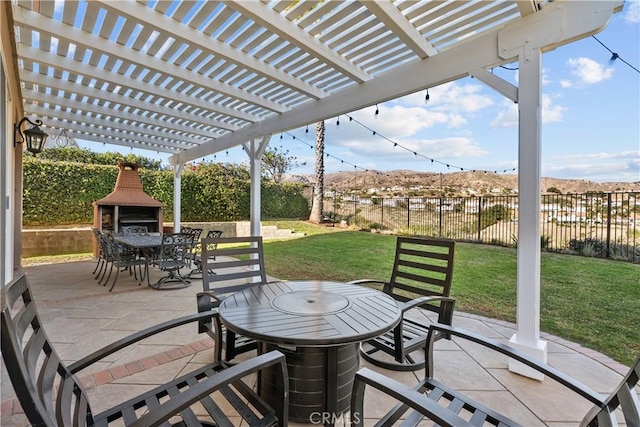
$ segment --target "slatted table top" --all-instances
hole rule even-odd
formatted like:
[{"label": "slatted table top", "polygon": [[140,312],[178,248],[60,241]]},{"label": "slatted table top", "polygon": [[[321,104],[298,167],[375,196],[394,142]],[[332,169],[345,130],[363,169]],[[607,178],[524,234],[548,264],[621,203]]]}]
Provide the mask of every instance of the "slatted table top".
[{"label": "slatted table top", "polygon": [[332,346],[363,341],[377,336],[391,329],[400,321],[401,313],[395,300],[382,292],[362,286],[343,283],[320,281],[293,281],[291,282],[276,282],[249,288],[229,296],[221,304],[219,309],[221,320],[232,331],[264,342],[296,346]]}]

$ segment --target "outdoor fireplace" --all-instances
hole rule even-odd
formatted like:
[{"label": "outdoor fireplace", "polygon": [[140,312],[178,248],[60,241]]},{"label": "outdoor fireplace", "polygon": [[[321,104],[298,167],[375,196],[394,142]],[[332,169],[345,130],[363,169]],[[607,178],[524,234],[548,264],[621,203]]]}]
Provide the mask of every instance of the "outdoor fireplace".
[{"label": "outdoor fireplace", "polygon": [[[139,164],[119,161],[119,171],[114,190],[108,195],[103,198],[93,202],[94,210],[93,226],[97,229],[116,233],[120,232],[124,226],[133,225],[141,225],[146,226],[149,232],[163,232],[163,203],[146,194],[143,190],[142,182],[138,172]],[[97,256],[97,245],[94,241],[94,256]]]}]

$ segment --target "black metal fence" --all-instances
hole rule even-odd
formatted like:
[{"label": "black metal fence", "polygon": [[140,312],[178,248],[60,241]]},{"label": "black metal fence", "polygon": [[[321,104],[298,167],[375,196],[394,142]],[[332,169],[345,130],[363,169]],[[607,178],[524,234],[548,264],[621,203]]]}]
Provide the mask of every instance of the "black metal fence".
[{"label": "black metal fence", "polygon": [[[325,197],[324,210],[326,215],[337,221],[345,221],[349,224],[366,229],[388,230],[396,234],[420,235],[507,246],[517,246],[518,236],[518,196],[444,197],[394,197],[390,198],[376,197],[366,198],[338,193]],[[541,229],[541,246],[543,250],[614,259],[640,263],[640,192],[615,192],[609,193],[559,194],[542,194],[540,215]]]}]

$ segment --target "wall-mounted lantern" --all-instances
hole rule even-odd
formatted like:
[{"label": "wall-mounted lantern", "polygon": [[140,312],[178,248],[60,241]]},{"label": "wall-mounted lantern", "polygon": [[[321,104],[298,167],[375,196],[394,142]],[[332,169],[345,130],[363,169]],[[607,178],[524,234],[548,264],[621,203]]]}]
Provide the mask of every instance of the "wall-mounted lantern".
[{"label": "wall-mounted lantern", "polygon": [[[29,118],[25,117],[18,122],[18,123],[14,125],[14,148],[17,144],[21,144],[26,141],[26,149],[35,155],[43,150],[48,134],[43,131],[38,127],[42,125],[42,120],[36,120],[33,123]],[[27,129],[23,132],[21,129],[22,124],[26,121],[31,124],[31,128]],[[19,135],[20,141],[18,138]]]}]

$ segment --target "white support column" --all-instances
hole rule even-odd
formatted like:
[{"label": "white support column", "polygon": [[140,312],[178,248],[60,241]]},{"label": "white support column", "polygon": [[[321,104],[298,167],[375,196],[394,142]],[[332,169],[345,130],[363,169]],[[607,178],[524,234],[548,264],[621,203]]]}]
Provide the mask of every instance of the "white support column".
[{"label": "white support column", "polygon": [[251,179],[250,194],[250,232],[251,236],[257,236],[261,235],[261,172],[262,156],[271,136],[265,136],[258,144],[254,138],[250,142],[244,144],[245,151],[249,157],[250,163],[250,175]]},{"label": "white support column", "polygon": [[[540,335],[540,209],[541,195],[540,191],[541,173],[541,62],[542,54],[540,48],[528,46],[528,40],[520,54],[519,63],[519,86],[518,97],[519,119],[518,189],[519,193],[518,216],[517,279],[517,330],[510,340],[510,344],[530,355],[546,362],[547,358],[547,342],[539,339]],[[509,370],[533,378],[541,380],[545,377],[520,363],[509,359]]]},{"label": "white support column", "polygon": [[179,232],[181,227],[180,225],[181,221],[181,175],[184,167],[184,163],[181,163],[174,165],[174,210],[173,214],[174,232]]}]

